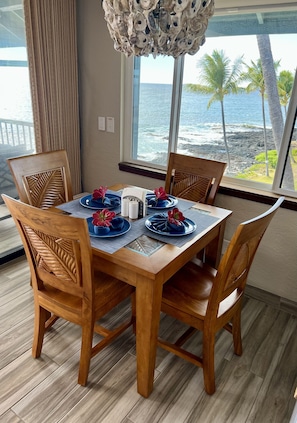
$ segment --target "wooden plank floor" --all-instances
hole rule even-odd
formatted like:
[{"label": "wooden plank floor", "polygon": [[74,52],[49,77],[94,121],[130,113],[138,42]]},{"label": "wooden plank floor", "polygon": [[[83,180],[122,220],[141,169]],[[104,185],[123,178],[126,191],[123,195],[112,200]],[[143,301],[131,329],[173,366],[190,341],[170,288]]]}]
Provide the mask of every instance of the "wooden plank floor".
[{"label": "wooden plank floor", "polygon": [[[204,392],[202,370],[158,348],[154,390],[148,399],[141,397],[136,390],[135,340],[130,328],[121,337],[92,360],[88,387],[82,387],[77,384],[77,380],[80,340],[80,329],[74,325],[60,321],[46,335],[41,359],[32,359],[31,348],[33,328],[33,305],[32,290],[29,284],[30,275],[25,258],[21,257],[0,267],[0,422],[11,423],[57,423],[96,423],[102,422],[109,423],[244,423],[289,422],[295,403],[293,396],[297,382],[297,319],[294,315],[275,309],[261,301],[250,298],[245,299],[242,320],[244,353],[240,358],[232,354],[230,334],[223,332],[218,335],[216,347],[216,372],[217,392],[211,397]],[[180,331],[180,323],[163,316],[160,331],[175,334]],[[127,304],[123,304],[109,319],[112,324],[121,315],[127,312]],[[198,333],[196,338],[190,341],[190,347],[201,348],[201,337]]]},{"label": "wooden plank floor", "polygon": [[1,239],[0,246],[0,265],[4,262],[6,257],[11,255],[23,249],[21,238],[14,222],[9,213],[5,204],[0,204],[0,241]]}]

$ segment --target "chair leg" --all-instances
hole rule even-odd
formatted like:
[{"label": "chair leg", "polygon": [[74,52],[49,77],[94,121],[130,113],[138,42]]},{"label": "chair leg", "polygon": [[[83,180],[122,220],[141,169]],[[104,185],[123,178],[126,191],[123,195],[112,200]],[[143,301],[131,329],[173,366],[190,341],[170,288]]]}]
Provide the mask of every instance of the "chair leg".
[{"label": "chair leg", "polygon": [[215,334],[208,334],[206,339],[204,332],[203,337],[203,368],[204,382],[205,390],[207,394],[212,395],[215,391],[215,381],[214,360],[215,338]]},{"label": "chair leg", "polygon": [[84,387],[87,383],[88,376],[90,364],[93,336],[94,330],[93,325],[82,326],[82,341],[81,346],[80,363],[79,368],[78,383]]},{"label": "chair leg", "polygon": [[237,312],[234,315],[232,321],[232,330],[234,349],[234,353],[239,356],[242,355],[242,347],[241,328],[241,308],[239,308]]},{"label": "chair leg", "polygon": [[36,358],[40,357],[42,348],[45,330],[45,327],[48,315],[48,311],[43,308],[38,304],[35,307],[34,329],[33,343],[32,350],[32,355],[35,359]]}]

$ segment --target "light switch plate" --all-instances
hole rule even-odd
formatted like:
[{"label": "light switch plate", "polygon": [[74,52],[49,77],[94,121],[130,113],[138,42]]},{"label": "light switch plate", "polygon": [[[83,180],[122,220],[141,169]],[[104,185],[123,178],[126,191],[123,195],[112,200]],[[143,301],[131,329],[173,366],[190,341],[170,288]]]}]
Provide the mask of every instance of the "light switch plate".
[{"label": "light switch plate", "polygon": [[105,117],[98,117],[98,130],[103,131],[105,131]]},{"label": "light switch plate", "polygon": [[115,133],[114,132],[114,118],[112,117],[106,117],[106,124],[107,132]]}]

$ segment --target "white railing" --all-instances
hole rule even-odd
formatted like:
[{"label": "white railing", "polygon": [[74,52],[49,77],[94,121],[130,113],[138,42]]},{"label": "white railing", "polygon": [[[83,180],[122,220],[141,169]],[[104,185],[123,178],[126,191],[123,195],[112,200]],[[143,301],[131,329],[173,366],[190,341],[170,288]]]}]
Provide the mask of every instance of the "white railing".
[{"label": "white railing", "polygon": [[[29,122],[3,119],[0,119],[0,193],[5,193],[13,197],[17,197],[17,192],[12,175],[8,167],[7,158],[31,154],[35,153],[35,144],[33,123]],[[0,197],[0,204],[4,203],[0,195]]]},{"label": "white railing", "polygon": [[0,148],[5,145],[9,147],[22,147],[26,151],[35,151],[34,127],[32,122],[2,119],[0,117]]}]

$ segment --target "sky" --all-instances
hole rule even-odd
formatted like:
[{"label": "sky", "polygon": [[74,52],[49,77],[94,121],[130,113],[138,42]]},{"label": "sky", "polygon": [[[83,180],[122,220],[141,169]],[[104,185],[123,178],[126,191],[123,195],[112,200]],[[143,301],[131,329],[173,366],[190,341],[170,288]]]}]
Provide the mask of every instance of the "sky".
[{"label": "sky", "polygon": [[[184,74],[184,83],[197,83],[198,79],[198,75],[197,62],[202,58],[205,53],[211,55],[213,50],[223,50],[226,56],[230,58],[232,62],[238,57],[244,55],[244,61],[250,65],[251,60],[256,61],[259,57],[257,41],[255,35],[249,36],[225,37],[215,37],[207,38],[205,43],[195,55],[193,56],[187,54],[185,59]],[[276,61],[281,59],[279,70],[288,70],[294,73],[297,66],[297,34],[283,35],[278,34],[276,35],[270,35],[270,40],[272,49],[273,59]],[[160,56],[155,59],[151,56],[144,58],[146,62],[146,66],[142,68],[141,77],[141,82],[150,83],[172,83],[172,77],[173,58]]]},{"label": "sky", "polygon": [[[195,55],[193,56],[187,54],[185,58],[184,75],[184,83],[198,83],[198,75],[197,62],[206,54],[211,55],[214,49],[223,50],[226,56],[230,58],[232,62],[239,56],[244,55],[244,61],[249,64],[253,60],[257,60],[259,56],[257,41],[255,35],[247,36],[225,37],[211,37],[207,38],[205,43]],[[279,34],[275,35],[270,35],[270,39],[274,61],[281,60],[279,71],[282,70],[288,70],[294,73],[297,66],[297,34],[283,35],[285,34]],[[172,83],[173,57],[158,56],[155,60],[152,56],[142,58],[146,61],[146,66],[141,68],[141,83]],[[26,48],[21,47],[19,48],[10,48],[0,49],[0,59],[13,60],[26,60]]]}]

